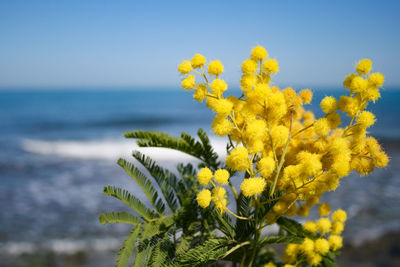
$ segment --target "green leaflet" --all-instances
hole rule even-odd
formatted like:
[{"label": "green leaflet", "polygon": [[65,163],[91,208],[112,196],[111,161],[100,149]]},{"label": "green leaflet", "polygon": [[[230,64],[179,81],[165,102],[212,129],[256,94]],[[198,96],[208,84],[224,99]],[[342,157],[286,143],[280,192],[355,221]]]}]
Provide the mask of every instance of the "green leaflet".
[{"label": "green leaflet", "polygon": [[137,130],[133,132],[131,131],[125,133],[124,136],[127,138],[133,138],[138,139],[137,144],[141,147],[158,147],[169,148],[177,150],[193,156],[203,161],[205,165],[209,166],[213,169],[217,169],[221,163],[216,160],[218,160],[218,156],[214,151],[206,134],[202,129],[199,129],[198,134],[200,141],[196,141],[193,137],[186,133],[182,133],[180,138],[173,137],[167,134],[161,132],[153,131],[141,131]]},{"label": "green leaflet", "polygon": [[303,238],[302,237],[294,236],[286,236],[279,235],[275,236],[269,236],[261,237],[258,243],[259,243],[260,247],[270,244],[283,244],[296,243],[298,244],[302,242],[303,240]]},{"label": "green leaflet", "polygon": [[130,257],[133,253],[137,239],[139,235],[140,231],[140,227],[137,227],[132,230],[127,239],[125,239],[123,243],[123,247],[120,250],[117,256],[117,267],[125,267],[129,265],[129,261]]},{"label": "green leaflet", "polygon": [[289,234],[294,235],[301,237],[307,237],[314,238],[314,235],[304,230],[301,224],[294,220],[290,219],[286,217],[281,217],[277,220],[277,224],[283,229],[289,233]]},{"label": "green leaflet", "polygon": [[107,186],[109,187],[104,187],[104,194],[107,195],[112,196],[118,199],[123,203],[129,206],[138,213],[146,220],[148,221],[154,218],[155,218],[155,214],[144,205],[140,200],[133,196],[127,191],[120,188],[118,188],[114,186]]},{"label": "green leaflet", "polygon": [[176,182],[176,178],[174,179],[169,179],[165,178],[170,176],[168,175],[172,175],[159,166],[149,157],[144,155],[138,151],[134,151],[132,155],[137,160],[145,167],[156,181],[171,212],[175,212],[178,208],[176,196],[175,197],[176,192],[179,192],[179,187]]},{"label": "green leaflet", "polygon": [[140,223],[137,217],[127,212],[108,212],[101,214],[99,218],[100,223],[102,224],[111,223],[109,224],[118,223],[129,224],[133,225],[137,225]]},{"label": "green leaflet", "polygon": [[208,263],[215,261],[219,259],[229,250],[231,242],[224,238],[211,238],[207,240],[202,244],[194,247],[183,254],[180,255],[178,259],[180,266],[207,266]]},{"label": "green leaflet", "polygon": [[140,186],[145,194],[148,198],[158,214],[163,215],[165,209],[165,205],[159,197],[157,192],[154,188],[150,180],[142,173],[131,163],[121,158],[121,159],[118,160],[118,164],[125,170],[128,175],[132,177],[135,182]]}]

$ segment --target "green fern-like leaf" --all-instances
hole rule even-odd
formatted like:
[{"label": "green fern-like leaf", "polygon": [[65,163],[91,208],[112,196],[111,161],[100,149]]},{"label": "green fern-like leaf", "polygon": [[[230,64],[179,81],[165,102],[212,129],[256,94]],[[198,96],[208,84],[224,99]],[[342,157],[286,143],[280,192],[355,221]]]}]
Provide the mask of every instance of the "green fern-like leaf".
[{"label": "green fern-like leaf", "polygon": [[211,143],[206,133],[203,129],[200,128],[197,133],[203,145],[204,156],[207,160],[208,165],[216,170],[217,169],[220,167],[221,163],[219,162],[218,161],[218,154],[216,153],[211,145]]},{"label": "green fern-like leaf", "polygon": [[219,230],[220,230],[227,236],[233,239],[235,236],[235,227],[230,217],[226,213],[222,214],[218,211],[214,209],[212,212],[213,215],[216,219],[219,225]]},{"label": "green fern-like leaf", "polygon": [[133,267],[144,267],[148,266],[147,264],[149,256],[151,253],[153,249],[153,248],[148,240],[146,240],[146,241],[137,246],[136,249],[135,259],[134,262]]},{"label": "green fern-like leaf", "polygon": [[259,239],[258,243],[260,247],[270,244],[283,244],[294,243],[298,244],[302,242],[303,240],[303,238],[302,237],[294,236],[288,236],[279,235],[275,236],[266,236]]},{"label": "green fern-like leaf", "polygon": [[194,247],[190,249],[179,257],[179,262],[181,266],[206,266],[210,263],[221,259],[224,254],[228,251],[231,245],[231,241],[224,238],[211,238],[202,244]]},{"label": "green fern-like leaf", "polygon": [[142,173],[131,163],[121,158],[121,159],[118,160],[118,164],[124,169],[129,176],[133,178],[133,179],[142,189],[145,194],[148,198],[158,214],[161,216],[163,215],[165,208],[165,206],[162,200],[158,197],[158,193],[157,192],[154,188],[150,180]]},{"label": "green fern-like leaf", "polygon": [[140,223],[137,217],[127,212],[116,212],[118,213],[112,212],[108,212],[101,214],[99,218],[100,223],[103,224],[109,223],[111,224],[115,223],[119,223],[135,225],[135,226],[139,224]]},{"label": "green fern-like leaf", "polygon": [[128,237],[124,240],[123,245],[123,246],[120,250],[117,256],[117,267],[128,267],[130,258],[133,253],[135,247],[136,241],[139,235],[140,231],[140,227],[136,227],[136,228],[132,230]]},{"label": "green fern-like leaf", "polygon": [[162,239],[157,242],[151,256],[150,255],[150,260],[149,265],[154,267],[161,266],[165,266],[167,262],[171,262],[169,257],[171,253],[172,254],[174,249],[174,245],[171,240],[171,237],[167,232]]},{"label": "green fern-like leaf", "polygon": [[168,216],[166,217],[160,218],[154,221],[144,224],[143,223],[143,228],[141,240],[148,239],[160,234],[166,232],[170,226],[174,223],[173,217],[172,216]]},{"label": "green fern-like leaf", "polygon": [[176,184],[172,182],[176,179],[167,179],[171,174],[155,163],[151,158],[144,155],[138,151],[133,151],[133,157],[141,163],[150,173],[157,183],[171,212],[175,212],[178,208],[176,196],[176,190],[180,187]]},{"label": "green fern-like leaf", "polygon": [[[252,221],[244,220],[237,220],[236,223],[235,231],[236,235],[235,239],[239,241],[243,241],[248,240],[249,236],[253,234],[254,224]],[[237,201],[237,211],[238,215],[245,217],[250,217],[251,211],[251,199],[246,197],[242,194],[240,194]]]},{"label": "green fern-like leaf", "polygon": [[286,217],[280,217],[277,221],[276,223],[283,229],[289,233],[289,234],[298,236],[299,237],[308,237],[313,238],[316,236],[315,235],[305,230],[304,229],[301,224],[294,220],[290,219]]},{"label": "green fern-like leaf", "polygon": [[137,198],[132,195],[127,191],[120,188],[118,188],[114,186],[106,186],[108,187],[104,187],[104,194],[107,195],[112,196],[118,199],[122,202],[130,207],[143,217],[145,220],[149,221],[155,218],[155,213],[150,210]]},{"label": "green fern-like leaf", "polygon": [[207,135],[201,128],[198,132],[199,137],[201,141],[197,141],[187,133],[182,133],[180,138],[173,137],[165,133],[154,131],[141,131],[137,130],[133,132],[131,131],[125,133],[124,136],[127,138],[133,138],[138,139],[137,144],[141,147],[158,147],[169,148],[183,152],[199,159],[205,163],[208,166],[216,170],[221,164],[217,161],[218,156],[213,150],[210,144]]}]

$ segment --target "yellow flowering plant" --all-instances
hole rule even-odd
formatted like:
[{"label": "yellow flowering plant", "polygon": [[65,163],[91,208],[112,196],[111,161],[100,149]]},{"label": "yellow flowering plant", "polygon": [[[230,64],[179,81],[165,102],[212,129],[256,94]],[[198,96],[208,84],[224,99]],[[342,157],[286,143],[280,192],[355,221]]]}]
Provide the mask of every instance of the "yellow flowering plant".
[{"label": "yellow flowering plant", "polygon": [[[385,77],[380,73],[372,73],[372,62],[368,59],[360,60],[356,66],[356,72],[347,76],[343,83],[348,92],[338,99],[332,96],[325,97],[319,104],[325,116],[318,118],[304,107],[312,102],[313,92],[308,89],[297,91],[290,87],[281,90],[271,82],[271,77],[279,71],[278,61],[269,57],[265,48],[256,45],[252,50],[249,58],[242,63],[241,96],[226,96],[227,84],[221,77],[225,68],[219,60],[207,62],[204,56],[197,54],[190,60],[182,61],[177,70],[184,76],[180,85],[187,91],[193,90],[194,99],[207,105],[216,114],[211,126],[216,135],[227,137],[227,155],[224,161],[219,161],[204,132],[199,130],[200,141],[183,133],[180,139],[163,134],[139,131],[127,133],[126,137],[137,138],[141,146],[167,147],[179,150],[194,156],[201,160],[197,171],[189,164],[191,184],[187,188],[185,199],[191,205],[176,207],[167,226],[183,232],[180,238],[173,237],[175,249],[168,251],[161,266],[203,266],[223,260],[232,262],[233,266],[336,266],[335,258],[343,242],[341,235],[346,219],[346,212],[340,209],[332,212],[328,203],[319,203],[324,192],[336,190],[341,180],[354,170],[363,176],[388,164],[389,159],[375,138],[368,135],[367,129],[377,121],[374,114],[366,110],[369,104],[378,101]],[[299,216],[307,217],[312,207],[318,208],[320,219],[301,224],[291,217]],[[281,260],[277,260],[270,244],[287,244]],[[263,235],[263,231],[274,224],[278,225],[280,230],[277,234]],[[187,224],[203,226],[190,231],[182,231],[181,220],[186,220]],[[136,154],[136,158],[145,166],[149,166],[148,162]],[[342,116],[349,117],[347,125],[342,126]],[[154,247],[161,246],[159,239],[153,241]],[[181,180],[189,176],[181,173]],[[185,218],[182,214],[193,214]],[[162,170],[163,178],[167,172]]]}]

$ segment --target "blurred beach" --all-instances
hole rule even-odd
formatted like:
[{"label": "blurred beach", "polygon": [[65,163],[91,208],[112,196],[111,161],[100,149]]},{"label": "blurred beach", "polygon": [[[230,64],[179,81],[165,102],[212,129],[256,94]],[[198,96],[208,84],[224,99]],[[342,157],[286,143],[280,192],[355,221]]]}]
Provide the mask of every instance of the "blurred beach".
[{"label": "blurred beach", "polygon": [[[125,140],[121,133],[135,129],[163,131],[178,136],[183,131],[194,135],[200,127],[207,131],[220,156],[224,157],[225,139],[213,135],[210,126],[214,115],[205,106],[194,101],[191,94],[182,90],[168,90],[154,88],[149,90],[44,90],[0,91],[0,266],[112,266],[118,249],[131,227],[123,225],[101,225],[97,219],[102,212],[114,210],[129,210],[118,201],[102,194],[104,185],[115,185],[126,188],[140,197],[141,193],[132,181],[116,163],[119,157],[130,159],[131,151],[138,148],[133,140]],[[393,89],[382,90],[382,98],[367,108],[377,115],[377,122],[369,131],[381,141],[391,160],[388,167],[376,170],[370,175],[362,177],[355,173],[344,179],[336,192],[324,195],[323,200],[331,203],[334,209],[339,208],[345,209],[349,215],[344,234],[346,244],[339,266],[394,266],[399,263],[400,248],[393,239],[400,231],[400,91]],[[141,149],[163,165],[173,168],[179,162],[193,160],[183,154],[165,150]],[[350,261],[361,262],[356,256],[361,249],[366,253],[372,249],[387,247],[387,255],[376,264],[373,259],[367,264],[356,265]],[[314,90],[313,111],[321,115],[318,103],[326,95],[338,96],[347,92],[343,89]],[[233,95],[240,95],[239,91],[233,91]]]}]

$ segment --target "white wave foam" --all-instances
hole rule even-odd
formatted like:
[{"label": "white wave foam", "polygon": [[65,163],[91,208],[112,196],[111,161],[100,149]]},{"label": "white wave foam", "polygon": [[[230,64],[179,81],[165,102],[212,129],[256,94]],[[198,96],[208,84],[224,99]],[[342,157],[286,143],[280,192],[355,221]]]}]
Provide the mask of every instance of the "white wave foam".
[{"label": "white wave foam", "polygon": [[[130,140],[102,140],[80,141],[65,141],[67,140],[51,141],[26,139],[21,142],[22,149],[31,153],[45,155],[54,155],[59,157],[63,157],[89,160],[92,159],[115,160],[121,157],[127,157],[131,155],[132,150],[137,150],[149,156],[157,161],[178,161],[182,162],[193,161],[193,157],[175,150],[160,148],[144,148],[138,147],[134,141]],[[218,155],[222,158],[226,156],[225,148],[226,144],[222,139],[213,139],[212,143]]]}]

